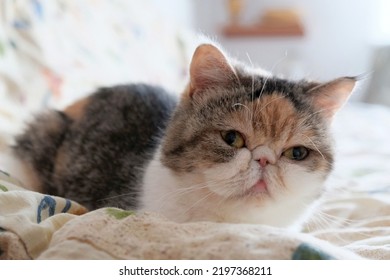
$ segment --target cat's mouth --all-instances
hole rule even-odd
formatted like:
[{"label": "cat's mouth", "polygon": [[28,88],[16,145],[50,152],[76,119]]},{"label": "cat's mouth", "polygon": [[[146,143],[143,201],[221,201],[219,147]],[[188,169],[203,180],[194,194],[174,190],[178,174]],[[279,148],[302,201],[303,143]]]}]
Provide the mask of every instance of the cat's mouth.
[{"label": "cat's mouth", "polygon": [[249,189],[250,193],[256,194],[261,193],[268,193],[267,184],[264,179],[260,179],[258,182]]},{"label": "cat's mouth", "polygon": [[270,195],[266,181],[263,179],[259,179],[253,186],[237,195],[236,198],[242,199],[243,198],[254,198],[263,197],[266,195]]}]

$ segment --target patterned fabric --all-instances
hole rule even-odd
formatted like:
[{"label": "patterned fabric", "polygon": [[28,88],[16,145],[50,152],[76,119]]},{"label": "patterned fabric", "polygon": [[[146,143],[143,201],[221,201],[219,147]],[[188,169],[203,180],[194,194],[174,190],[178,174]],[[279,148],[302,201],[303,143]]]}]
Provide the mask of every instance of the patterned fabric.
[{"label": "patterned fabric", "polygon": [[28,191],[22,188],[17,180],[9,176],[6,172],[0,171],[0,259],[23,259],[36,258],[42,251],[46,249],[54,232],[58,230],[68,221],[78,215],[86,213],[86,209],[79,204],[60,197],[50,196],[34,192]]},{"label": "patterned fabric", "polygon": [[275,228],[257,225],[223,224],[202,222],[183,224],[175,223],[153,213],[133,213],[119,209],[111,208],[102,208],[70,221],[57,233],[53,237],[49,247],[40,255],[39,259],[179,259],[359,259],[359,256],[345,249],[339,248],[328,243],[304,234],[290,232]]},{"label": "patterned fabric", "polygon": [[21,1],[5,0],[0,2],[0,100],[7,100],[7,106],[0,106],[0,114],[18,120],[27,116],[32,111],[36,111],[44,107],[52,107],[61,108],[77,99],[90,93],[98,87],[131,82],[146,82],[161,85],[176,92],[183,90],[191,52],[189,45],[193,42],[193,35],[173,18],[160,12],[153,0],[139,1],[117,0],[110,1],[100,0],[67,1],[55,0],[35,0]]}]

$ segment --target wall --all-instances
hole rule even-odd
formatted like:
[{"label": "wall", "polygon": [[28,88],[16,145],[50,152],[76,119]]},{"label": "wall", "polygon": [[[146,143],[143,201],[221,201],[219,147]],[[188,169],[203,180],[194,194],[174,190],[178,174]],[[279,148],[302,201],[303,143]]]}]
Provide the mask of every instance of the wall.
[{"label": "wall", "polygon": [[160,10],[160,12],[168,17],[171,17],[174,21],[183,26],[190,28],[194,27],[194,15],[193,10],[194,12],[193,0],[163,0],[165,1],[157,0],[152,0],[153,4],[156,8]]},{"label": "wall", "polygon": [[[315,79],[327,80],[340,76],[363,74],[370,72],[372,57],[372,51],[376,44],[382,43],[383,36],[388,36],[387,28],[378,28],[378,24],[383,24],[387,13],[383,11],[389,4],[384,0],[357,0],[353,1],[341,0],[320,1],[316,0],[245,0],[246,7],[242,14],[242,22],[248,22],[256,20],[267,7],[289,7],[296,8],[300,11],[305,29],[305,36],[300,38],[224,38],[221,34],[220,29],[228,20],[225,4],[226,0],[195,0],[195,24],[198,30],[218,39],[230,54],[247,61],[249,56],[253,63],[269,70],[295,78],[309,77]],[[383,16],[379,18],[375,16],[379,10]]]}]

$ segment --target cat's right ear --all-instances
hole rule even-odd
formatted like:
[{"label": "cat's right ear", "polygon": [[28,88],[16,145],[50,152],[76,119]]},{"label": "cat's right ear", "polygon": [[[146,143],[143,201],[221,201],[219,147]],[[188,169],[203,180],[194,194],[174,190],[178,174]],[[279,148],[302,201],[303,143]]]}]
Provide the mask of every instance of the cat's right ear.
[{"label": "cat's right ear", "polygon": [[343,77],[331,81],[314,87],[307,92],[311,97],[313,104],[325,118],[331,121],[336,112],[345,104],[352,93],[356,83],[359,77]]},{"label": "cat's right ear", "polygon": [[216,47],[210,44],[203,44],[198,46],[194,53],[190,66],[190,77],[189,94],[191,98],[196,94],[201,94],[206,88],[220,86],[228,86],[232,81],[237,80],[237,77],[233,67],[232,67],[223,53]]}]

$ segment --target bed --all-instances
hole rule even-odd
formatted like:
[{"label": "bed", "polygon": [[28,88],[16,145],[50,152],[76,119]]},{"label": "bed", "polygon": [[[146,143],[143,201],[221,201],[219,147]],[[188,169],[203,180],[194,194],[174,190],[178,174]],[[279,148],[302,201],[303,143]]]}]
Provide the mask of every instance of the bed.
[{"label": "bed", "polygon": [[[7,149],[15,134],[22,130],[24,123],[33,113],[46,107],[62,108],[74,100],[90,92],[97,86],[115,84],[131,80],[157,83],[176,91],[183,87],[191,48],[191,36],[179,26],[162,17],[151,1],[141,1],[135,13],[128,1],[115,1],[109,5],[104,1],[93,1],[96,8],[102,10],[99,15],[114,20],[102,27],[101,39],[95,38],[100,44],[88,45],[90,29],[101,21],[89,12],[89,1],[59,4],[55,1],[31,1],[29,5],[21,6],[5,1],[2,22],[8,22],[8,28],[0,29],[0,171],[0,259],[367,259],[390,259],[390,108],[383,106],[351,102],[338,114],[333,127],[337,150],[336,167],[327,183],[328,189],[319,204],[318,210],[300,233],[263,225],[225,224],[206,222],[179,224],[170,221],[156,213],[138,213],[116,208],[104,208],[89,212],[77,202],[27,190],[16,176],[7,172],[6,167],[9,160]],[[155,25],[162,21],[167,22],[154,33],[145,26]],[[66,7],[63,18],[55,20],[55,14]],[[73,41],[72,46],[57,36],[59,29],[63,37]],[[139,55],[147,46],[153,57]],[[140,62],[126,56],[127,52],[144,59]],[[132,17],[118,16],[123,9],[130,13]],[[143,9],[151,16],[146,19],[140,16]],[[159,46],[152,45],[156,38],[161,38]],[[55,48],[62,53],[62,57],[55,56]],[[169,69],[158,69],[167,64]],[[80,19],[79,14],[90,15]],[[50,36],[41,37],[44,32]],[[117,26],[128,26],[122,29]]]}]

